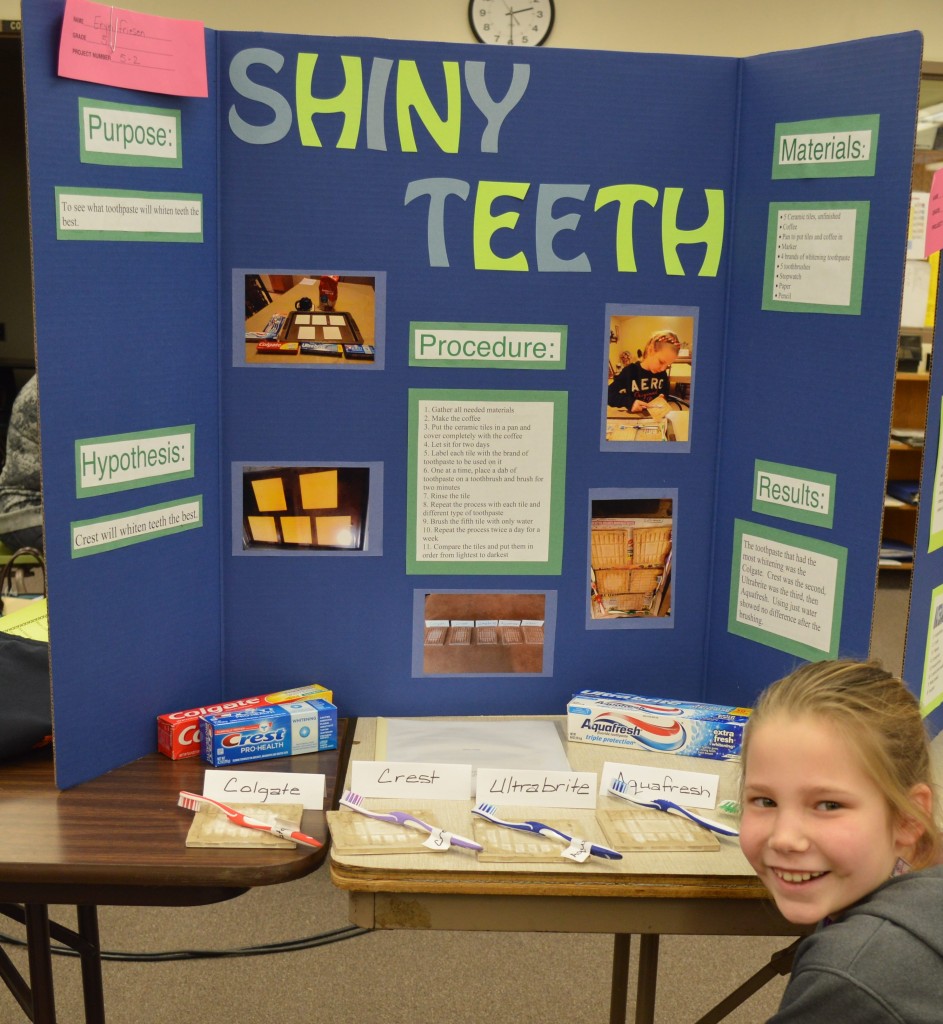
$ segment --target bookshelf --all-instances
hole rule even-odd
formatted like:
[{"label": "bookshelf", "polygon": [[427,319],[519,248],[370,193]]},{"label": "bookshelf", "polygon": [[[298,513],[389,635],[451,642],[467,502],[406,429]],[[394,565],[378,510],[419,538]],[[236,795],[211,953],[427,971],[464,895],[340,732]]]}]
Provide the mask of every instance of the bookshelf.
[{"label": "bookshelf", "polygon": [[[919,481],[923,454],[922,442],[909,443],[899,439],[900,434],[909,431],[922,432],[926,424],[929,383],[929,374],[918,372],[896,374],[888,458],[887,487],[882,532],[882,543],[893,542],[913,547],[916,535],[918,504],[900,495],[906,493],[906,481]],[[881,569],[911,570],[912,558],[891,560],[881,559]],[[898,492],[895,497],[891,492]]]},{"label": "bookshelf", "polygon": [[[895,571],[910,571],[913,567],[912,553],[916,537],[919,491],[912,489],[913,500],[907,500],[907,487],[900,482],[919,481],[923,457],[923,436],[927,423],[929,388],[929,372],[899,372],[895,375],[895,382],[887,467],[887,489],[882,527],[882,550],[890,544],[903,545],[910,549],[911,556],[892,559],[881,558],[880,568]],[[943,165],[943,150],[940,145],[939,121],[934,118],[943,101],[943,62],[924,62],[922,67],[918,116],[917,147],[914,151],[912,192],[930,192],[934,172]],[[924,326],[915,327],[901,326],[900,337],[918,338],[925,353],[933,342],[934,327]],[[929,360],[921,358],[919,364],[920,371],[930,371]]]}]

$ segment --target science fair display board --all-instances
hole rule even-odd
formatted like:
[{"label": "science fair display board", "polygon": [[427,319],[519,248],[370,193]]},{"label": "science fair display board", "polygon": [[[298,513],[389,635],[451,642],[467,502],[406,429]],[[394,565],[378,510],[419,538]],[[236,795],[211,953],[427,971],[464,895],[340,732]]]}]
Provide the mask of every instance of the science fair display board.
[{"label": "science fair display board", "polygon": [[155,749],[156,714],[317,681],[331,686],[342,715],[559,713],[581,687],[741,704],[799,660],[867,653],[877,563],[921,49],[918,33],[743,59],[207,31],[81,1],[26,4],[24,36],[57,772],[64,787]]},{"label": "science fair display board", "polygon": [[[943,429],[943,373],[939,360],[934,360],[931,367],[923,457],[918,492],[920,496],[913,563],[910,608],[902,678],[919,697],[922,712],[936,733],[943,724],[943,445],[940,440]],[[941,196],[942,176],[936,175],[928,212],[937,229],[938,235],[943,238],[943,202]],[[937,281],[934,323],[938,325],[940,313],[939,285]],[[940,238],[930,251],[939,251]]]}]

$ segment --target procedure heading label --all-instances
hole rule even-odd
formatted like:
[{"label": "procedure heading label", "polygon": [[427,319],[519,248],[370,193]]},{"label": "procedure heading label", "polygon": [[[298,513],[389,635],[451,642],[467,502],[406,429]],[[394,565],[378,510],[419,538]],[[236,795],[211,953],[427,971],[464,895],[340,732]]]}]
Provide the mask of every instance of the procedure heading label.
[{"label": "procedure heading label", "polygon": [[538,369],[564,369],[566,364],[567,327],[563,325],[431,323],[424,322],[410,322],[410,365],[461,366]]}]

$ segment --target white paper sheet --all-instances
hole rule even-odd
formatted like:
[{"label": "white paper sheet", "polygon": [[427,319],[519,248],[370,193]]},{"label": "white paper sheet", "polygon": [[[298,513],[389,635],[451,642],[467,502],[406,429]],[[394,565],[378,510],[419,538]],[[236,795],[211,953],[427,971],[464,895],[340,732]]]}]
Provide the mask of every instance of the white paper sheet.
[{"label": "white paper sheet", "polygon": [[571,771],[560,731],[554,722],[529,719],[496,722],[484,720],[458,721],[381,718],[378,722],[376,760],[472,764],[474,781],[475,769],[481,767],[535,769],[546,771]]}]

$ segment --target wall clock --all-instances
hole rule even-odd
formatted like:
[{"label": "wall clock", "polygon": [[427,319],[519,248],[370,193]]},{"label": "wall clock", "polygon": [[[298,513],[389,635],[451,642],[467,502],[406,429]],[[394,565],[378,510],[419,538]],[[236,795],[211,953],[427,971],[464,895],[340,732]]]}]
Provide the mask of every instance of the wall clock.
[{"label": "wall clock", "polygon": [[470,0],[468,10],[469,22],[476,38],[481,42],[489,44],[534,46],[542,44],[550,34],[554,20],[554,0]]}]

